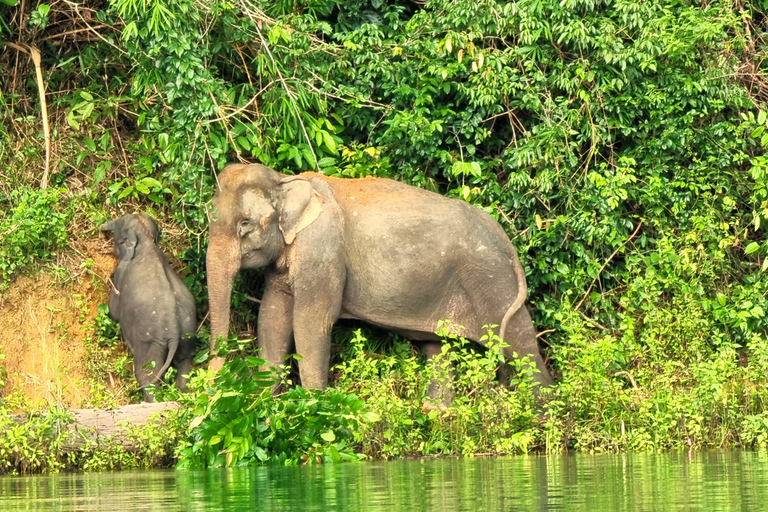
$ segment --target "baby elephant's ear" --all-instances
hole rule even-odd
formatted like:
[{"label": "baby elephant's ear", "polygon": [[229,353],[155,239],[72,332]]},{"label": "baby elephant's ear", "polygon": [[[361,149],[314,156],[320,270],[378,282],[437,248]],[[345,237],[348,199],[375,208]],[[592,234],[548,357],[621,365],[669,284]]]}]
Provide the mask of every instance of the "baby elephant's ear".
[{"label": "baby elephant's ear", "polygon": [[121,263],[131,261],[135,255],[135,250],[138,243],[138,236],[133,232],[128,232],[124,238],[116,239],[117,248],[119,257]]}]

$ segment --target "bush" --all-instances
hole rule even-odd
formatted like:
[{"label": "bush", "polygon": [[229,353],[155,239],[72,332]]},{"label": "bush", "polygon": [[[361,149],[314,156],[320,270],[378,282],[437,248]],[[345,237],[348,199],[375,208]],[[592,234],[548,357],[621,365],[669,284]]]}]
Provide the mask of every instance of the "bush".
[{"label": "bush", "polygon": [[261,372],[258,368],[266,362],[254,356],[244,355],[226,363],[210,387],[210,372],[200,371],[189,382],[193,394],[182,398],[187,404],[190,421],[189,440],[178,447],[179,467],[194,468],[272,464],[290,465],[357,460],[361,458],[355,451],[355,444],[360,441],[359,426],[377,419],[374,415],[362,412],[363,403],[357,396],[332,389],[323,392],[296,387],[275,397],[270,391],[276,379],[268,372]]},{"label": "bush", "polygon": [[65,189],[34,190],[30,189],[13,189],[7,199],[0,202],[0,284],[7,285],[11,278],[18,270],[27,266],[36,259],[44,260],[50,258],[55,251],[65,245],[67,238],[67,226],[72,216],[65,193]]}]

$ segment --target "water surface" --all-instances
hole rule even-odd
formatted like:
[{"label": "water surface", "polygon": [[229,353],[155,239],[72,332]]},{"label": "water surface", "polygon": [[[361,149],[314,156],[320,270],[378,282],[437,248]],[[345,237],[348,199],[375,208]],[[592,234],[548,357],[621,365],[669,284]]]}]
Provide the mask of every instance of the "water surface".
[{"label": "water surface", "polygon": [[414,460],[352,463],[314,467],[268,467],[194,471],[173,470],[111,473],[67,474],[21,477],[0,477],[0,511],[125,511],[129,510],[166,511],[227,511],[231,510],[308,511],[364,510],[369,511],[566,511],[671,510],[732,511],[768,509],[768,452],[712,452],[691,453],[543,456]]}]

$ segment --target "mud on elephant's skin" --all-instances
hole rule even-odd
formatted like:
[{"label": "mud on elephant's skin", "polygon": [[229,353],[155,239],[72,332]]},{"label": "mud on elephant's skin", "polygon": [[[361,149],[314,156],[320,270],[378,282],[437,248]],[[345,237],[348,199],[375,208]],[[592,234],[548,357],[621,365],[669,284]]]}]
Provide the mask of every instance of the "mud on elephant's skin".
[{"label": "mud on elephant's skin", "polygon": [[109,306],[110,316],[121,324],[122,336],[133,354],[135,375],[143,391],[145,401],[154,401],[153,397],[147,386],[160,380],[171,364],[177,369],[176,384],[182,390],[186,390],[189,374],[192,364],[196,327],[196,311],[194,299],[186,286],[173,270],[158,246],[159,232],[156,221],[144,213],[123,216],[100,227],[101,232],[114,232],[114,249],[118,264],[112,278]]},{"label": "mud on elephant's skin", "polygon": [[[439,340],[434,333],[440,320],[446,319],[465,328],[460,334],[479,343],[487,324],[501,325],[507,359],[515,352],[529,356],[540,371],[536,376],[544,386],[553,383],[539,352],[535,331],[524,303],[528,290],[519,258],[502,227],[485,212],[464,202],[384,178],[342,179],[309,173],[293,176],[282,175],[263,165],[231,164],[220,173],[211,216],[207,262],[212,346],[218,336],[227,336],[233,278],[241,268],[266,267],[266,284],[258,319],[258,340],[263,358],[272,366],[280,365],[295,343],[295,351],[303,356],[298,369],[304,387],[325,389],[328,378],[331,328],[338,318],[355,318],[394,331],[420,343],[428,355],[438,352]],[[223,362],[219,357],[209,364],[218,370]]]}]

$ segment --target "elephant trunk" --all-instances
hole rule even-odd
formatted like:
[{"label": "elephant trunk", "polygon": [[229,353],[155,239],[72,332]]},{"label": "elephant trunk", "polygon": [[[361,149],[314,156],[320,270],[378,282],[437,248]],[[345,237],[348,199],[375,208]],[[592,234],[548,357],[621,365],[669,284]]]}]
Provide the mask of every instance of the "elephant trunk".
[{"label": "elephant trunk", "polygon": [[[240,261],[237,241],[222,237],[211,236],[206,259],[211,328],[210,347],[212,356],[214,354],[216,341],[219,336],[227,338],[229,328],[231,296],[233,281],[239,269]],[[217,371],[223,366],[224,358],[214,357],[209,364],[209,368]]]}]

